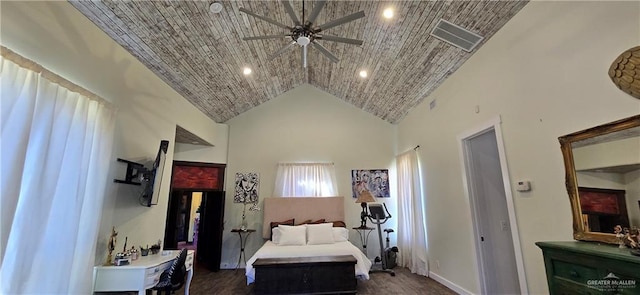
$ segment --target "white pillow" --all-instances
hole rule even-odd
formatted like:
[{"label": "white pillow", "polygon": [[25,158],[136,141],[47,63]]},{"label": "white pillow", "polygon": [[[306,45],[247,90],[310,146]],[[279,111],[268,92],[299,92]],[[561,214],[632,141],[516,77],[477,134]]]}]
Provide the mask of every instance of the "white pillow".
[{"label": "white pillow", "polygon": [[306,227],[302,225],[300,226],[296,226],[278,225],[279,230],[280,234],[278,245],[282,246],[291,245],[306,245]]},{"label": "white pillow", "polygon": [[281,235],[281,230],[277,227],[273,227],[272,230],[272,239],[271,239],[273,243],[278,244],[279,244],[280,239]]},{"label": "white pillow", "polygon": [[349,230],[343,227],[333,227],[333,237],[335,242],[339,242],[348,241],[349,239]]},{"label": "white pillow", "polygon": [[333,223],[323,223],[321,224],[306,224],[307,234],[307,244],[311,245],[324,244],[331,244],[335,243],[333,235]]}]

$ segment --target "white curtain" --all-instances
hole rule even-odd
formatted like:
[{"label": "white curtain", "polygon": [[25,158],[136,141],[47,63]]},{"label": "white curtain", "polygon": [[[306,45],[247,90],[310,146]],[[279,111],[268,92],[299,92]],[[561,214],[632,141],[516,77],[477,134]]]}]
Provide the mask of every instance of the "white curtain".
[{"label": "white curtain", "polygon": [[421,189],[421,178],[416,150],[412,150],[396,157],[398,184],[398,231],[399,265],[409,268],[413,273],[428,276],[428,272],[426,218],[424,202],[424,198]]},{"label": "white curtain", "polygon": [[3,55],[0,59],[1,109],[1,187],[0,288],[2,294],[90,294],[92,287],[92,271],[94,264],[97,235],[111,154],[115,117],[115,110],[104,102],[73,92],[49,79],[55,75],[3,48]]},{"label": "white curtain", "polygon": [[278,166],[275,187],[273,196],[278,197],[300,197],[323,196],[337,196],[337,190],[334,163],[280,163]]}]

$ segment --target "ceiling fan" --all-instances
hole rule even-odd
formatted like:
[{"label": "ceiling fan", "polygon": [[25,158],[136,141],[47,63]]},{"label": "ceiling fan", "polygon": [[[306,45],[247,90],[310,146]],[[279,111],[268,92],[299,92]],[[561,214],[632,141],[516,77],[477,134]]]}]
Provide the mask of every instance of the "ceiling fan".
[{"label": "ceiling fan", "polygon": [[239,11],[265,21],[282,28],[289,30],[289,33],[284,34],[247,37],[242,38],[246,41],[253,40],[274,39],[290,37],[292,41],[272,54],[268,59],[272,60],[291,48],[295,45],[302,47],[302,59],[303,67],[307,68],[307,46],[310,44],[319,51],[332,62],[336,63],[340,60],[323,46],[316,41],[321,40],[357,45],[362,45],[364,41],[360,40],[322,34],[320,33],[329,29],[361,18],[365,16],[364,10],[320,25],[315,24],[316,19],[325,5],[326,0],[321,0],[317,1],[311,12],[309,18],[305,20],[304,0],[302,3],[302,20],[299,20],[289,0],[281,0],[287,13],[293,22],[294,26],[287,26],[273,19],[260,15],[254,13],[244,8],[240,8]]}]

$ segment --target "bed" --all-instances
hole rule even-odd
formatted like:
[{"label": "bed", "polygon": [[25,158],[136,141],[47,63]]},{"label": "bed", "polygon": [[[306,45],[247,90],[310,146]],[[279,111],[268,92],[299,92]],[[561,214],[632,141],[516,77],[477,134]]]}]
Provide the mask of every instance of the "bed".
[{"label": "bed", "polygon": [[[364,279],[369,279],[369,270],[371,266],[371,262],[361,250],[348,241],[348,230],[344,228],[333,228],[333,241],[317,244],[312,243],[314,235],[320,238],[328,236],[325,235],[312,234],[311,230],[326,230],[328,222],[339,221],[334,224],[336,225],[344,221],[344,197],[318,197],[298,198],[264,198],[263,238],[268,239],[265,243],[247,262],[246,270],[247,284],[251,284],[256,280],[254,264],[258,259],[273,258],[318,257],[336,257],[346,255],[352,256],[356,259],[353,278]],[[277,234],[272,238],[271,222],[275,223],[294,220],[296,225],[308,221],[316,224],[307,224],[307,242],[311,243],[301,245],[284,243]],[[280,225],[280,229],[303,230],[299,226]],[[326,221],[324,223],[314,221]]]}]

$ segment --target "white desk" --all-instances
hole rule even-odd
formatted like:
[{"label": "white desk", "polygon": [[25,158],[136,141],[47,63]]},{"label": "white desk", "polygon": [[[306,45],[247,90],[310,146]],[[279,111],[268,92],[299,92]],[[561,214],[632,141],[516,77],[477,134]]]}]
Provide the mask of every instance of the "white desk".
[{"label": "white desk", "polygon": [[[93,292],[117,291],[138,291],[138,295],[144,295],[146,289],[151,288],[157,284],[162,273],[171,266],[172,262],[179,254],[179,250],[174,250],[170,251],[164,251],[154,255],[142,256],[128,265],[120,266],[94,266]],[[189,289],[193,273],[193,268],[194,250],[188,250],[185,266],[187,270],[187,278],[184,286],[185,290],[185,295],[189,295]]]}]

